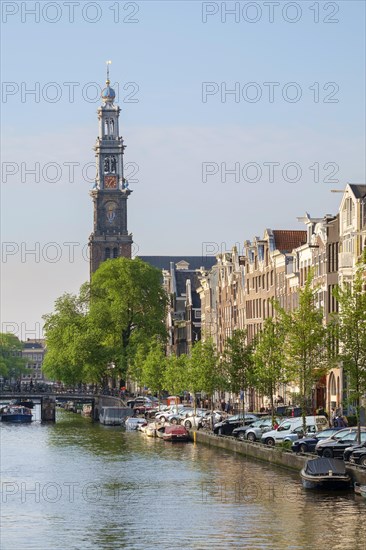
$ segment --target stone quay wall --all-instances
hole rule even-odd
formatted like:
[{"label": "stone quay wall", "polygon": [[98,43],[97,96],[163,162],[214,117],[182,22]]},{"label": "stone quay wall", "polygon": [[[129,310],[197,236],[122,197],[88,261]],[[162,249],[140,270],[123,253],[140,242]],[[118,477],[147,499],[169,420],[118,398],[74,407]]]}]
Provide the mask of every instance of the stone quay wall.
[{"label": "stone quay wall", "polygon": [[[289,451],[285,451],[278,447],[269,447],[259,443],[254,443],[247,441],[241,441],[232,437],[218,436],[202,431],[191,431],[190,433],[193,440],[206,445],[235,452],[241,455],[259,460],[282,467],[300,472],[307,460],[317,456],[313,454],[297,454]],[[351,476],[353,481],[366,485],[366,469],[361,467],[353,466],[346,464],[347,471]]]}]

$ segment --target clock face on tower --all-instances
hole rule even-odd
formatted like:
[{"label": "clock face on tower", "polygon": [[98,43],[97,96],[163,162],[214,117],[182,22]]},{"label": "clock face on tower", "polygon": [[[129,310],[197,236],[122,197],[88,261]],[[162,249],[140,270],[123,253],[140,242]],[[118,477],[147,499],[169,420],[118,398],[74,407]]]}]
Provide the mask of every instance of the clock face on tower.
[{"label": "clock face on tower", "polygon": [[104,177],[104,188],[109,189],[116,189],[117,187],[117,177],[112,175],[109,175]]}]

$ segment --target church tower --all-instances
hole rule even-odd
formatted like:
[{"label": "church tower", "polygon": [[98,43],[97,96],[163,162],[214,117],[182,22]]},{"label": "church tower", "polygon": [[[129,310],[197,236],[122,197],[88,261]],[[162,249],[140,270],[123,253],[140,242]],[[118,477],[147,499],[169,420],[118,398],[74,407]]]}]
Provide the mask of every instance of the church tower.
[{"label": "church tower", "polygon": [[114,104],[115,92],[110,86],[108,61],[106,87],[102,90],[101,97],[103,104],[98,108],[99,134],[94,148],[96,160],[96,180],[93,188],[90,193],[93,200],[94,214],[94,227],[89,239],[90,255],[90,276],[94,273],[104,260],[122,257],[131,258],[132,235],[127,232],[127,199],[131,192],[127,181],[124,177],[123,166],[123,156],[125,147],[123,139],[119,134],[119,120],[120,108]]}]

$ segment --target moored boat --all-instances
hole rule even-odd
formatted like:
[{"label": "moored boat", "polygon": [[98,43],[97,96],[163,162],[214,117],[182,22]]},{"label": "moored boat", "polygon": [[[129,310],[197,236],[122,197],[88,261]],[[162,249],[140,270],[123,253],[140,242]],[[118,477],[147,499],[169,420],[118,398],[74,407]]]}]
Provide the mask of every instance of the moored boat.
[{"label": "moored boat", "polygon": [[134,431],[139,429],[139,428],[147,425],[147,421],[143,418],[132,417],[128,417],[125,422],[125,426],[127,431]]},{"label": "moored boat", "polygon": [[124,424],[126,419],[130,416],[132,416],[133,412],[130,407],[102,407],[99,414],[99,420],[101,424],[108,425],[120,425]]},{"label": "moored boat", "polygon": [[157,431],[161,426],[162,428],[162,424],[158,422],[152,422],[148,424],[147,424],[145,428],[144,433],[149,437],[156,437],[157,433]]},{"label": "moored boat", "polygon": [[300,474],[304,488],[308,489],[323,488],[344,488],[349,487],[351,480],[350,476],[346,471],[346,467],[343,461],[335,459],[321,457],[307,461]]},{"label": "moored boat", "polygon": [[31,409],[24,406],[16,405],[7,405],[0,410],[1,421],[5,422],[20,423],[30,423],[33,417]]},{"label": "moored boat", "polygon": [[355,482],[354,485],[354,492],[359,495],[364,496],[362,497],[366,498],[366,485],[362,485],[359,483]]},{"label": "moored boat", "polygon": [[29,399],[16,399],[9,404],[14,405],[18,405],[26,407],[30,409],[32,409],[34,408],[34,404],[33,400]]},{"label": "moored boat", "polygon": [[146,427],[145,431],[145,435],[148,437],[156,437],[156,429],[155,425],[149,424]]},{"label": "moored boat", "polygon": [[84,417],[91,417],[93,409],[92,404],[84,404],[82,408],[81,415]]},{"label": "moored boat", "polygon": [[187,441],[189,440],[189,434],[185,427],[180,425],[164,425],[156,430],[156,436],[164,440],[172,442]]}]

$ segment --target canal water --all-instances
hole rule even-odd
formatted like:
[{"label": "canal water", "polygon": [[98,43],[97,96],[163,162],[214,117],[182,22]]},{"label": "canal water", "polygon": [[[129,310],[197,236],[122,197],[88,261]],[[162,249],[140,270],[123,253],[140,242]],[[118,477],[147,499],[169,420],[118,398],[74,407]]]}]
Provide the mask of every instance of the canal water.
[{"label": "canal water", "polygon": [[1,452],[1,550],[63,550],[166,549],[179,548],[192,550],[235,549],[316,549],[321,548],[366,550],[366,500],[350,491],[339,493],[316,493],[303,490],[298,475],[218,449],[192,444],[173,444],[149,438],[138,432],[124,432],[121,428],[103,426],[74,414],[58,410],[56,424],[8,425],[0,422]]}]

